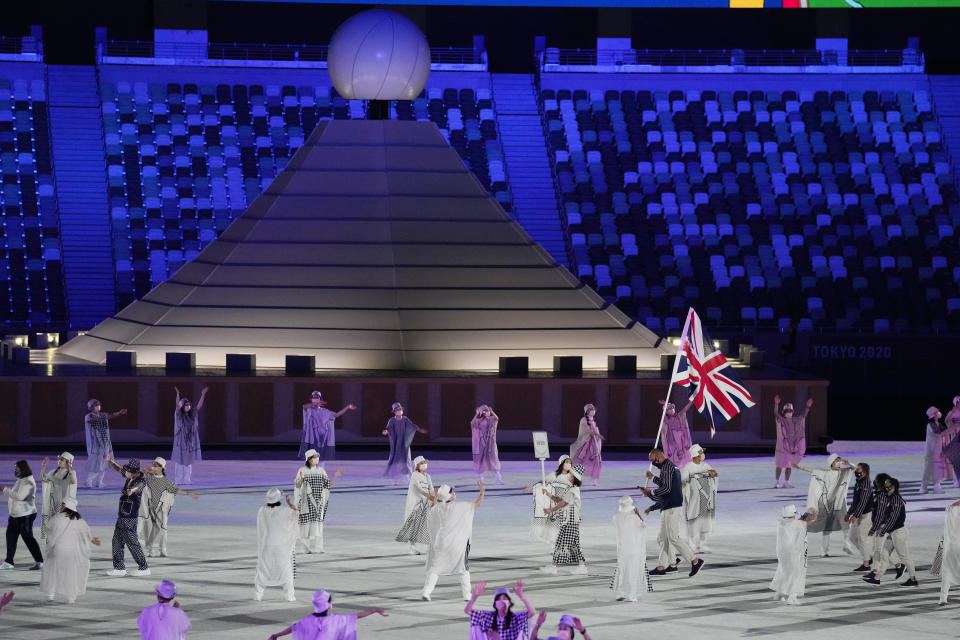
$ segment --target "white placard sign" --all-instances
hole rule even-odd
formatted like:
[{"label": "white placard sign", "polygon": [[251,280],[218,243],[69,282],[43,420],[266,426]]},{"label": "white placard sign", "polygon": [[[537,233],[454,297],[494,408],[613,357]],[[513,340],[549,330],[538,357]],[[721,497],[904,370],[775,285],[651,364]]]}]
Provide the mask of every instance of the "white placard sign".
[{"label": "white placard sign", "polygon": [[547,431],[532,431],[535,457],[542,460],[549,459],[550,455],[549,451],[548,436]]}]

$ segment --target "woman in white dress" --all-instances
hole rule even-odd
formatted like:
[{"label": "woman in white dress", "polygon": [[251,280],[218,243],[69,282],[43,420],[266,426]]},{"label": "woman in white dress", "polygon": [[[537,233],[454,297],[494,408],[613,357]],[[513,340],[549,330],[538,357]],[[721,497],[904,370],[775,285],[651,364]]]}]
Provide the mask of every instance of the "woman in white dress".
[{"label": "woman in white dress", "polygon": [[653,590],[646,564],[645,523],[638,509],[629,495],[620,497],[618,513],[612,518],[617,540],[617,564],[612,585],[617,600],[635,602]]},{"label": "woman in white dress", "polygon": [[413,460],[415,469],[411,476],[409,483],[405,507],[405,517],[403,525],[397,534],[395,540],[399,542],[407,542],[409,546],[409,553],[416,555],[422,554],[414,545],[419,544],[429,545],[429,531],[427,525],[427,516],[430,506],[432,497],[436,492],[429,474],[427,472],[428,462],[423,456],[419,456]]},{"label": "woman in white dress", "polygon": [[78,504],[75,497],[63,498],[59,512],[49,520],[47,527],[47,556],[41,573],[40,590],[51,602],[58,597],[72,604],[78,596],[83,595],[86,591],[90,565],[91,543],[98,546],[101,544],[99,538],[93,537],[89,528],[78,512]]},{"label": "woman in white dress", "polygon": [[266,492],[266,503],[260,507],[257,516],[257,528],[258,556],[255,577],[255,600],[262,601],[266,587],[279,586],[284,589],[285,599],[289,602],[295,601],[294,579],[295,575],[294,555],[297,536],[297,510],[290,497],[286,495],[286,502],[289,508],[282,508],[282,492],[277,488],[272,488]]},{"label": "woman in white dress", "polygon": [[817,518],[816,512],[807,512],[798,518],[796,506],[791,504],[782,508],[782,514],[778,524],[777,545],[778,566],[769,588],[775,592],[774,599],[792,605],[800,604],[797,598],[804,595],[807,570],[807,529]]},{"label": "woman in white dress", "polygon": [[49,457],[44,458],[41,465],[42,495],[41,538],[46,539],[49,520],[57,514],[66,497],[76,498],[77,488],[77,476],[73,466],[74,456],[68,452],[64,452],[58,457],[57,468],[47,473],[46,469],[49,462]]},{"label": "woman in white dress", "polygon": [[298,548],[308,553],[324,553],[323,527],[332,485],[335,480],[345,473],[341,470],[336,471],[333,478],[329,477],[324,469],[319,466],[319,453],[311,448],[305,454],[305,464],[300,469],[295,480],[296,503],[299,514],[299,523]]},{"label": "woman in white dress", "polygon": [[941,587],[939,603],[942,607],[947,604],[948,594],[951,587],[960,584],[960,500],[946,507],[943,534],[940,547],[931,572],[940,574],[941,580]]}]

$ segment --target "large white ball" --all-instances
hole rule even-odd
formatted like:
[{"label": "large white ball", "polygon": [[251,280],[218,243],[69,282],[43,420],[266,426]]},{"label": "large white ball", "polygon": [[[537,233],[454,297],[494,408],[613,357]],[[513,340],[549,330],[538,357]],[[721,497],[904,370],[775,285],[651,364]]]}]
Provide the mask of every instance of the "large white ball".
[{"label": "large white ball", "polygon": [[424,88],[430,69],[430,50],[425,36],[413,22],[398,13],[385,10],[369,10],[354,15],[343,23],[334,34],[329,46],[327,60],[330,77],[340,95],[348,99],[411,100],[417,97]]}]

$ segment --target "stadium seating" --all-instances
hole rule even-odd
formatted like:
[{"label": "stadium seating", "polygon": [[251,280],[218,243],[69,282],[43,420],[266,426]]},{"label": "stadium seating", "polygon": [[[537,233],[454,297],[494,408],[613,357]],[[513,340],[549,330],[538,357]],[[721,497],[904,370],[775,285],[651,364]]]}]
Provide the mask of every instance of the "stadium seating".
[{"label": "stadium seating", "polygon": [[42,327],[50,324],[65,323],[67,319],[66,300],[63,284],[58,214],[52,171],[48,121],[49,115],[43,82],[14,78],[0,78],[0,174],[2,181],[0,192],[0,209],[2,213],[2,241],[0,245],[0,323]]},{"label": "stadium seating", "polygon": [[[117,268],[118,302],[121,307],[145,293],[191,259],[255,199],[286,164],[320,120],[363,117],[361,103],[344,100],[331,87],[295,86],[164,84],[134,81],[101,84],[114,254]],[[435,121],[480,180],[509,209],[509,198],[489,93],[476,95],[472,90],[431,89],[416,100],[393,105],[394,118]]]},{"label": "stadium seating", "polygon": [[561,193],[571,255],[578,276],[653,330],[677,328],[687,306],[693,303],[717,325],[741,328],[765,327],[878,331],[960,327],[959,269],[956,229],[960,223],[960,201],[928,95],[922,91],[731,91],[593,91],[542,90],[541,97],[549,148]]}]

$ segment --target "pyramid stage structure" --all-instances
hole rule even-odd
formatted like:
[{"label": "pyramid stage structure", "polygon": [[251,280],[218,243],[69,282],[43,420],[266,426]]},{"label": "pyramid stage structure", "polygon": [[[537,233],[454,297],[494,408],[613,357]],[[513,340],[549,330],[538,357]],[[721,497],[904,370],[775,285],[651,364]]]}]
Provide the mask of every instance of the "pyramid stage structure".
[{"label": "pyramid stage structure", "polygon": [[493,200],[432,123],[401,121],[329,121],[321,123],[265,192],[195,259],[139,300],[62,347],[60,353],[101,364],[108,350],[135,351],[139,365],[164,365],[166,352],[194,352],[198,367],[223,367],[227,353],[255,353],[258,367],[283,367],[286,355],[314,355],[319,370],[497,371],[500,356],[527,356],[531,369],[552,369],[553,355],[582,355],[584,368],[606,368],[608,355],[636,355],[639,368],[658,368],[665,349],[656,335],[609,304],[549,256]]}]

